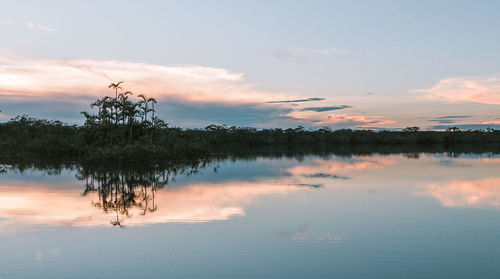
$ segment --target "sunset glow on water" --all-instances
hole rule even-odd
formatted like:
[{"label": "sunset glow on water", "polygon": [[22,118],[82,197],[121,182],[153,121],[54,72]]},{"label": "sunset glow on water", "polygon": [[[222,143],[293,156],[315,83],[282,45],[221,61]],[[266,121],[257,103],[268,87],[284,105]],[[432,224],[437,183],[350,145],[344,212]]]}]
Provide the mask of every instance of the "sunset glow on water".
[{"label": "sunset glow on water", "polygon": [[[66,170],[50,175],[45,171],[32,169],[21,173],[12,168],[0,176],[0,231],[3,249],[1,278],[63,278],[69,275],[74,278],[106,278],[110,273],[125,278],[162,274],[168,277],[191,278],[196,277],[215,278],[236,276],[298,278],[307,276],[315,278],[335,276],[341,269],[343,278],[356,278],[369,274],[375,278],[400,277],[414,278],[441,277],[468,278],[481,271],[485,278],[494,278],[499,273],[495,265],[500,257],[500,244],[497,238],[500,228],[496,221],[500,208],[499,160],[487,154],[453,157],[442,154],[422,154],[418,156],[392,155],[306,157],[300,160],[289,158],[272,159],[263,157],[253,160],[228,160],[210,164],[195,174],[175,176],[175,181],[153,191],[151,184],[134,187],[134,202],[119,208],[108,204],[107,211],[97,204],[104,199],[102,190],[84,193],[86,180],[78,179],[78,170]],[[455,269],[440,269],[443,259]],[[126,188],[118,188],[118,205]]]}]

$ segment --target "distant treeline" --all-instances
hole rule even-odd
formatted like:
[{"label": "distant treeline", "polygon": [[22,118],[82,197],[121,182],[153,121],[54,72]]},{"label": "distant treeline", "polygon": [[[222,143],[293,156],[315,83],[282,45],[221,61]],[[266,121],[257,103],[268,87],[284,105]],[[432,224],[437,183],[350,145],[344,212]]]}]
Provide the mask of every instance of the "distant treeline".
[{"label": "distant treeline", "polygon": [[24,115],[16,117],[5,123],[0,123],[0,155],[9,156],[67,157],[82,161],[90,161],[108,159],[126,161],[148,161],[166,158],[175,158],[198,157],[215,153],[240,152],[247,150],[268,148],[292,151],[303,150],[323,152],[320,150],[362,148],[370,145],[380,149],[384,146],[424,146],[443,149],[459,145],[487,146],[488,149],[496,149],[500,144],[500,132],[491,129],[483,130],[467,131],[452,127],[444,131],[422,131],[417,127],[409,127],[400,131],[379,131],[343,129],[339,130],[332,130],[327,127],[312,131],[301,127],[285,129],[261,129],[242,127],[228,127],[224,125],[210,125],[203,129],[185,129],[170,127],[162,120],[157,117],[155,109],[156,100],[139,94],[137,102],[131,99],[133,94],[129,91],[121,92],[121,82],[109,85],[115,92],[115,97],[105,96],[91,104],[92,112],[82,112],[86,119],[84,125],[69,125],[59,121],[35,119]]},{"label": "distant treeline", "polygon": [[231,127],[211,125],[203,129],[183,129],[143,122],[128,124],[113,124],[87,123],[82,126],[65,124],[59,121],[54,121],[35,119],[24,116],[19,116],[5,123],[0,123],[0,155],[17,156],[63,156],[85,160],[108,159],[135,160],[140,159],[144,160],[206,155],[211,153],[240,152],[254,148],[266,148],[286,150],[324,150],[334,148],[361,149],[365,146],[392,147],[419,146],[440,149],[464,145],[484,146],[496,149],[500,144],[500,131],[463,131],[459,130],[439,131],[377,131],[344,129],[340,130],[321,129],[312,131],[300,127],[293,129],[262,129]]}]

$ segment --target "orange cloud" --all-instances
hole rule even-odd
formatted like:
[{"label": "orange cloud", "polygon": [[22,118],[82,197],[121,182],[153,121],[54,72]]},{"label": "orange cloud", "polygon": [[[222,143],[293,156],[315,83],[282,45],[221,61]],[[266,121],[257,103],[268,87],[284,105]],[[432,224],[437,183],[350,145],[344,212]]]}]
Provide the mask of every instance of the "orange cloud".
[{"label": "orange cloud", "polygon": [[491,77],[489,78],[452,78],[441,80],[433,88],[422,90],[413,90],[417,92],[425,93],[424,98],[434,100],[442,100],[450,102],[472,102],[488,104],[500,104],[500,78],[496,77]]},{"label": "orange cloud", "polygon": [[435,183],[426,186],[424,191],[419,194],[421,194],[430,196],[436,199],[445,206],[450,207],[500,207],[500,178],[487,178],[489,179],[473,180],[470,181],[466,180],[454,180],[443,184]]},{"label": "orange cloud", "polygon": [[281,93],[274,93],[258,91],[250,84],[243,80],[243,74],[232,72],[226,69],[191,65],[175,66],[168,66],[143,63],[117,61],[113,60],[69,59],[64,60],[52,59],[36,59],[24,57],[11,53],[2,52],[0,56],[0,94],[13,96],[46,97],[52,95],[73,97],[85,95],[96,96],[110,95],[114,93],[106,86],[111,82],[122,80],[126,81],[125,88],[132,91],[159,98],[166,97],[190,101],[207,102],[262,102],[291,97]]}]

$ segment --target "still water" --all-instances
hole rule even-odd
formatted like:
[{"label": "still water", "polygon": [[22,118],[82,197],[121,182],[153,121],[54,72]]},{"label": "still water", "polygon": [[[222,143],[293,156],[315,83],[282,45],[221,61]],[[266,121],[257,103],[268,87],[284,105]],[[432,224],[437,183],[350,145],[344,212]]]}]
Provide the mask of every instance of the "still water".
[{"label": "still water", "polygon": [[75,165],[59,169],[32,167],[27,168],[6,164],[0,166],[0,278],[500,278],[500,158],[489,154],[460,155],[420,153],[360,156],[319,156],[232,158],[188,165],[161,167],[143,170],[133,168],[119,169]]}]

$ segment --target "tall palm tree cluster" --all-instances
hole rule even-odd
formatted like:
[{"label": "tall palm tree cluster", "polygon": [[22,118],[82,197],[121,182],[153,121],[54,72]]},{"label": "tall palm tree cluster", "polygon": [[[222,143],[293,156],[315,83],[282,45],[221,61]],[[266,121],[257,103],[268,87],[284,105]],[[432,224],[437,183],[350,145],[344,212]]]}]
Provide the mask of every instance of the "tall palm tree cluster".
[{"label": "tall palm tree cluster", "polygon": [[143,94],[136,95],[140,99],[136,102],[128,98],[134,94],[130,91],[123,91],[121,86],[124,82],[120,81],[116,83],[111,83],[108,87],[114,90],[115,94],[114,98],[107,96],[97,100],[91,104],[91,108],[93,109],[97,108],[97,114],[91,114],[87,112],[81,112],[86,118],[86,125],[125,125],[137,123],[141,123],[150,125],[154,125],[159,120],[155,115],[155,110],[154,106],[157,102],[155,98],[148,98]]},{"label": "tall palm tree cluster", "polygon": [[80,112],[86,117],[85,127],[93,129],[102,133],[96,137],[98,143],[116,143],[125,141],[132,142],[137,140],[138,138],[147,136],[151,138],[155,128],[160,128],[168,126],[162,120],[157,118],[156,114],[155,105],[157,102],[155,98],[149,98],[142,94],[137,94],[138,100],[136,101],[132,100],[133,93],[130,91],[126,91],[122,89],[123,80],[115,83],[111,83],[108,87],[114,91],[114,97],[106,96],[97,100],[90,105],[94,112]]}]

